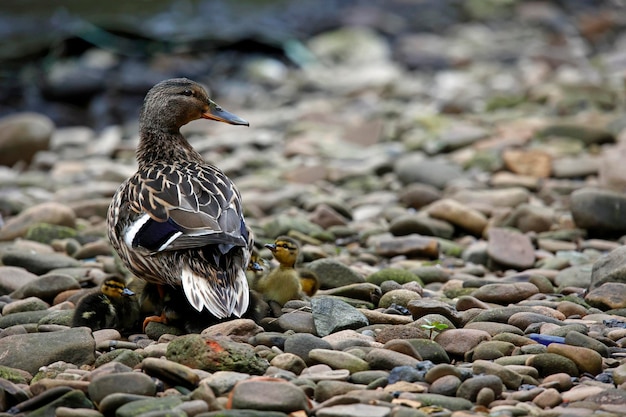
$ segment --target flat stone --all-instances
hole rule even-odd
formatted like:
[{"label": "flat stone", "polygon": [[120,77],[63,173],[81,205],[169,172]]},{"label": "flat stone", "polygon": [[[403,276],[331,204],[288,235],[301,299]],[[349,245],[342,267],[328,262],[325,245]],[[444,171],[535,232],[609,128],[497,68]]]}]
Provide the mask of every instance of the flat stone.
[{"label": "flat stone", "polygon": [[263,379],[253,379],[241,381],[235,385],[230,396],[230,400],[233,408],[238,409],[248,409],[274,411],[278,411],[288,413],[300,410],[309,410],[309,405],[307,397],[302,390],[292,383],[276,378],[265,378]]},{"label": "flat stone", "polygon": [[0,339],[0,351],[5,352],[0,358],[0,364],[27,371],[34,375],[41,367],[58,361],[62,361],[79,365],[92,365],[95,360],[95,342],[89,329],[83,328],[73,328],[68,330],[46,333],[34,333],[10,336]]},{"label": "flat stone", "polygon": [[448,329],[438,334],[435,338],[435,342],[441,345],[448,354],[463,357],[465,353],[470,351],[483,341],[490,340],[491,336],[486,332],[481,330],[463,329]]},{"label": "flat stone", "polygon": [[517,303],[526,299],[540,292],[537,287],[530,283],[519,282],[517,283],[487,284],[482,286],[472,293],[472,296],[482,301],[489,303],[493,303],[505,305]]},{"label": "flat stone", "polygon": [[446,198],[434,202],[426,208],[428,214],[432,217],[437,219],[444,220],[475,235],[481,235],[488,224],[486,216],[477,210],[452,199]]},{"label": "flat stone", "polygon": [[487,231],[488,241],[488,245],[487,252],[493,261],[503,266],[521,270],[528,269],[533,266],[535,259],[534,249],[531,241],[528,236],[510,229],[498,228],[491,228]]},{"label": "flat stone", "polygon": [[348,369],[352,373],[369,370],[369,365],[366,361],[356,356],[346,352],[326,349],[312,349],[309,353],[309,358],[316,362],[326,364],[335,369]]}]

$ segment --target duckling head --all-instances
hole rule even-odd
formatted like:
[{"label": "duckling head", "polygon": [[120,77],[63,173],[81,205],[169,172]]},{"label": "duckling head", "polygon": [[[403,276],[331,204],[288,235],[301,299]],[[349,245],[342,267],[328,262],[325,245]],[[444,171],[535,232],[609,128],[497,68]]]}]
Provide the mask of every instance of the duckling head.
[{"label": "duckling head", "polygon": [[100,289],[102,293],[111,299],[118,299],[124,297],[129,297],[135,295],[133,291],[126,287],[125,282],[121,278],[113,276],[105,279],[102,283]]},{"label": "duckling head", "polygon": [[145,98],[140,118],[140,129],[154,129],[171,133],[179,131],[180,127],[194,120],[204,118],[235,125],[250,125],[247,121],[223,109],[216,103],[210,99],[206,91],[200,84],[185,78],[177,78],[163,81],[155,85],[147,94]]},{"label": "duckling head", "polygon": [[279,236],[273,244],[266,244],[265,247],[271,251],[273,255],[282,267],[293,267],[297,260],[299,253],[299,246],[296,240],[286,236]]}]

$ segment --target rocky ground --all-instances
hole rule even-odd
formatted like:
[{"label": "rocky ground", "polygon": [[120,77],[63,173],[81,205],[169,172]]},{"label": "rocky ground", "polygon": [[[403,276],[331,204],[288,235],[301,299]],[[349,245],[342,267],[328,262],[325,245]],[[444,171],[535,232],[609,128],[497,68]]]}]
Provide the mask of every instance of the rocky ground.
[{"label": "rocky ground", "polygon": [[[622,244],[626,229],[626,121],[623,110],[626,45],[624,10],[617,2],[574,13],[558,3],[466,2],[463,12],[442,29],[425,31],[410,25],[410,9],[357,8],[340,24],[290,44],[283,55],[225,50],[195,54],[188,49],[135,61],[109,49],[91,48],[77,57],[59,59],[50,67],[43,85],[78,94],[84,104],[37,101],[42,112],[14,112],[0,120],[0,407],[1,415],[56,416],[315,416],[319,417],[502,416],[626,416],[626,250]],[[286,303],[279,318],[222,322],[195,334],[151,324],[145,334],[70,327],[76,293],[98,285],[107,274],[120,271],[106,238],[105,213],[116,187],[135,170],[136,118],[141,96],[155,80],[184,74],[210,86],[217,103],[251,122],[249,129],[197,121],[183,128],[188,139],[204,156],[227,172],[239,187],[259,247],[286,233],[302,242],[303,265],[317,273],[322,288],[313,298]],[[124,123],[104,126],[96,121],[116,119]],[[67,124],[83,115],[82,127]],[[28,110],[24,99],[14,109]]]}]

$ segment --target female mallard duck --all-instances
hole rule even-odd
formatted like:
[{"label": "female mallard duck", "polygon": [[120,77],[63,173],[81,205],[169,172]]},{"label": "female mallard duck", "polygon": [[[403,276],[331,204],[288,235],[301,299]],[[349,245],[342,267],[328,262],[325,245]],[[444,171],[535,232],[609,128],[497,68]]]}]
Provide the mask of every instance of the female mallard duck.
[{"label": "female mallard duck", "polygon": [[249,125],[246,121],[224,110],[209,98],[204,88],[191,80],[180,78],[160,82],[147,93],[140,117],[139,132],[140,140],[137,152],[138,171],[119,187],[109,208],[107,220],[109,237],[115,250],[131,272],[149,283],[183,289],[187,300],[199,313],[205,309],[217,318],[242,315],[248,307],[249,293],[245,272],[248,264],[253,241],[252,235],[244,220],[240,193],[230,179],[220,170],[204,161],[200,154],[191,146],[180,132],[180,127],[196,119],[209,119],[236,125]]},{"label": "female mallard duck", "polygon": [[306,287],[308,291],[311,286],[310,281],[315,280],[314,287],[317,282],[316,276],[311,272],[302,275],[295,267],[299,254],[299,244],[293,239],[286,236],[279,236],[273,244],[266,244],[265,247],[269,249],[274,257],[278,261],[279,266],[257,280],[255,284],[255,289],[262,294],[265,300],[269,302],[274,301],[282,306],[289,300],[301,299],[304,298],[302,282],[306,282]]},{"label": "female mallard duck", "polygon": [[72,327],[89,327],[93,330],[97,330],[107,328],[114,328],[123,333],[131,332],[138,329],[139,319],[139,305],[137,301],[134,297],[135,293],[127,287],[125,281],[121,278],[114,275],[103,280],[101,286],[97,289],[88,293],[79,299],[76,306],[72,322]]}]

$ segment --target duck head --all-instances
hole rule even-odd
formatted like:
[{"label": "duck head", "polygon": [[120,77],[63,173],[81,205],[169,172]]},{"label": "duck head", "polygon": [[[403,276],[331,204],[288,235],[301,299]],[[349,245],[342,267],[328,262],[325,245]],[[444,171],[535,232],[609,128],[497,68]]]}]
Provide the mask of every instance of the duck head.
[{"label": "duck head", "polygon": [[163,81],[155,85],[146,95],[140,118],[140,127],[145,128],[155,129],[167,132],[176,132],[184,125],[194,120],[203,118],[235,125],[250,125],[247,121],[223,109],[216,103],[210,99],[206,91],[200,84],[185,78],[177,78]]}]

